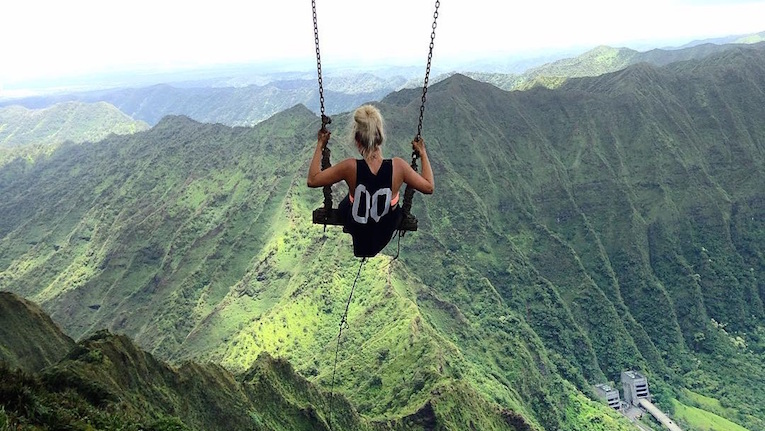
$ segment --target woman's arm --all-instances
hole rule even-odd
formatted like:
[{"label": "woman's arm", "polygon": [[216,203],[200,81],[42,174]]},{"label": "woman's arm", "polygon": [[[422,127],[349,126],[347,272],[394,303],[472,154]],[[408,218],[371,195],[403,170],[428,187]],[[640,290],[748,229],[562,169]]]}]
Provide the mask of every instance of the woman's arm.
[{"label": "woman's arm", "polygon": [[413,148],[419,153],[423,165],[422,174],[417,173],[414,169],[401,158],[397,158],[397,169],[402,169],[404,173],[402,181],[420,192],[426,194],[433,194],[435,186],[433,174],[431,166],[424,143],[424,139],[412,141]]},{"label": "woman's arm", "polygon": [[324,170],[321,169],[322,150],[328,141],[331,133],[326,128],[318,131],[317,145],[312,159],[309,168],[307,179],[307,186],[312,188],[330,185],[349,178],[349,173],[351,169],[355,169],[355,161],[352,159],[347,159],[339,163]]}]

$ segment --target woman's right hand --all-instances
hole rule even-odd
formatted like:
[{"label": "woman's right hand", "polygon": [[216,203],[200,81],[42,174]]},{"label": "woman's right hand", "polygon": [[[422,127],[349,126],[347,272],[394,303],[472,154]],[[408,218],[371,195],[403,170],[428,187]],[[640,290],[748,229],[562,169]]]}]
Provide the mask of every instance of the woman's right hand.
[{"label": "woman's right hand", "polygon": [[424,140],[421,136],[420,138],[415,138],[412,142],[412,146],[414,151],[419,155],[421,155],[425,153],[425,145]]}]

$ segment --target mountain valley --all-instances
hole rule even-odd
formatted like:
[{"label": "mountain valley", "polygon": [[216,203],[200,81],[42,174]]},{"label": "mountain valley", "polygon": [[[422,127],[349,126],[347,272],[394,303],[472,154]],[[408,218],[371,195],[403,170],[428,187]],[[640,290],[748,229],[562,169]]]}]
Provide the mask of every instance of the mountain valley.
[{"label": "mountain valley", "polygon": [[[44,400],[72,387],[82,404],[97,408],[102,399],[86,399],[94,391],[109,405],[125,404],[126,415],[112,419],[136,426],[177,420],[187,429],[213,429],[215,413],[245,406],[250,415],[230,419],[255,429],[320,429],[328,424],[327,392],[341,393],[342,429],[633,430],[629,422],[595,399],[592,384],[619,381],[621,371],[634,368],[648,375],[655,403],[670,414],[693,407],[719,415],[751,431],[765,429],[765,188],[765,44],[731,46],[706,56],[654,65],[642,62],[593,77],[569,78],[553,89],[538,87],[509,92],[457,73],[429,88],[424,132],[437,183],[435,195],[415,197],[414,210],[421,228],[397,242],[361,267],[350,251],[350,239],[337,228],[313,225],[309,216],[322,194],[305,186],[305,173],[320,121],[310,109],[297,104],[247,128],[202,123],[183,116],[165,116],[149,129],[92,141],[64,143],[41,153],[10,153],[0,165],[0,288],[39,304],[67,336],[48,329],[34,338],[49,358],[27,370]],[[421,97],[418,89],[401,89],[377,101],[388,125],[385,156],[407,156]],[[333,118],[333,161],[354,156],[346,138],[350,114],[343,112]],[[357,270],[360,275],[341,342],[332,388],[338,325]],[[79,381],[118,382],[135,368],[155,373],[101,389],[77,385]],[[26,363],[10,342],[1,356],[11,368]],[[201,401],[200,385],[213,384],[210,404]],[[296,422],[279,424],[279,407]],[[336,186],[335,202],[343,196],[343,186]],[[152,383],[168,391],[150,392]]]}]

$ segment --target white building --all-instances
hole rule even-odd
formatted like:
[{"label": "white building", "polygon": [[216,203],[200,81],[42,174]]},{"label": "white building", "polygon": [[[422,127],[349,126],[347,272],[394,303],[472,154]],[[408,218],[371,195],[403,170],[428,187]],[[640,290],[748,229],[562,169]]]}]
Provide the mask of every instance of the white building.
[{"label": "white building", "polygon": [[624,371],[621,375],[625,399],[626,402],[635,406],[638,406],[640,399],[644,399],[651,400],[646,377],[635,371]]}]

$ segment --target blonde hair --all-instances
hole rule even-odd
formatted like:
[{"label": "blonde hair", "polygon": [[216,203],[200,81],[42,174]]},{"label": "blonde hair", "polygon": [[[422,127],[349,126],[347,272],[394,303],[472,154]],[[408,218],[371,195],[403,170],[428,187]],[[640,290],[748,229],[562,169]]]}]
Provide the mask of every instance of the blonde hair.
[{"label": "blonde hair", "polygon": [[372,105],[367,104],[362,106],[355,110],[353,117],[354,122],[351,133],[352,139],[358,142],[361,155],[365,157],[373,152],[378,147],[382,144],[385,138],[383,117],[378,109]]}]

